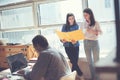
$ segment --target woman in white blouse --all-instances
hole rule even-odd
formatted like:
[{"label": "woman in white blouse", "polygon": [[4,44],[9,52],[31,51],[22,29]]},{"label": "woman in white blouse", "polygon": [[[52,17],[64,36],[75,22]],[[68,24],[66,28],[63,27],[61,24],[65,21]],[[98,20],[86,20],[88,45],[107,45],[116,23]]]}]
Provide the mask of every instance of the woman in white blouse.
[{"label": "woman in white blouse", "polygon": [[93,80],[95,80],[96,77],[95,76],[94,62],[97,62],[99,59],[99,54],[100,50],[99,47],[98,38],[99,34],[103,33],[102,32],[100,28],[99,23],[96,21],[95,20],[94,15],[91,9],[88,8],[83,11],[85,20],[83,28],[85,34],[84,47],[85,52],[87,59],[89,63],[91,73],[92,79]]}]

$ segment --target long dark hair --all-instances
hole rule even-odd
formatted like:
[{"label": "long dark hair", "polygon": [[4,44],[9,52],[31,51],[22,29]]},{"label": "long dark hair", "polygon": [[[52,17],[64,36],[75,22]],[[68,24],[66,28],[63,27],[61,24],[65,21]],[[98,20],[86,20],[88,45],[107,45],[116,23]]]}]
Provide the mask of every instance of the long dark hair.
[{"label": "long dark hair", "polygon": [[65,28],[67,32],[70,28],[70,24],[68,20],[69,17],[73,16],[74,18],[74,24],[72,25],[77,25],[74,14],[72,13],[68,13],[66,17],[66,21]]},{"label": "long dark hair", "polygon": [[89,26],[94,26],[96,21],[95,20],[93,12],[90,8],[85,8],[87,9],[83,9],[85,10],[82,12],[87,13],[90,15],[90,22],[91,22]]}]

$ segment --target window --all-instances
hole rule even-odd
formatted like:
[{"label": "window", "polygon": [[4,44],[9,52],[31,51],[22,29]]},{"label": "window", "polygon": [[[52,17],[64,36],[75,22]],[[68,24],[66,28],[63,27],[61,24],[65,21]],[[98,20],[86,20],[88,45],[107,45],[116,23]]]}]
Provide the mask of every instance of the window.
[{"label": "window", "polygon": [[110,8],[111,6],[111,0],[105,0],[105,6],[106,8]]},{"label": "window", "polygon": [[82,17],[82,0],[65,0],[67,1],[63,1],[52,3],[44,4],[40,4],[39,7],[40,15],[39,13],[40,17],[40,19],[39,17],[41,25],[54,24],[58,24],[67,22],[65,21],[66,19],[66,14],[70,12],[73,13],[74,13],[75,16],[77,21],[81,21]]},{"label": "window", "polygon": [[7,39],[9,43],[17,43],[30,44],[31,42],[31,41],[35,35],[40,34],[39,31],[33,30],[29,31],[20,31],[16,32],[18,31],[14,32],[3,32],[2,34],[2,38],[3,38]]},{"label": "window", "polygon": [[101,21],[114,21],[115,20],[114,9],[114,0],[88,0],[89,9],[90,7],[93,11],[96,17],[96,20]]},{"label": "window", "polygon": [[14,9],[6,10],[2,11],[1,16],[1,21],[2,19],[1,24],[1,29],[8,29],[17,28],[28,27],[33,26],[33,20],[32,7],[30,6],[31,7],[26,7]]},{"label": "window", "polygon": [[27,1],[25,0],[0,0],[0,5],[4,5],[8,4],[13,3],[24,1]]}]

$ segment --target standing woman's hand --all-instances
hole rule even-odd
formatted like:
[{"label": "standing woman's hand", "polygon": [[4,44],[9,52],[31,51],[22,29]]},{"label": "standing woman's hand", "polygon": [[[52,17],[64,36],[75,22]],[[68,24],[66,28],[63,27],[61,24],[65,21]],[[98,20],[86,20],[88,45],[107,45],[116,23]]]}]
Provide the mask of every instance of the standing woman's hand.
[{"label": "standing woman's hand", "polygon": [[99,35],[99,31],[98,30],[88,29],[87,30],[88,32],[96,35],[97,37]]},{"label": "standing woman's hand", "polygon": [[87,28],[87,32],[92,33],[93,33],[94,35],[95,31],[89,28]]},{"label": "standing woman's hand", "polygon": [[97,36],[99,35],[103,33],[102,32],[101,30],[97,30],[94,32],[96,35]]},{"label": "standing woman's hand", "polygon": [[67,41],[64,39],[60,40],[62,43],[66,43]]},{"label": "standing woman's hand", "polygon": [[71,40],[72,44],[76,44],[77,41],[75,40]]}]

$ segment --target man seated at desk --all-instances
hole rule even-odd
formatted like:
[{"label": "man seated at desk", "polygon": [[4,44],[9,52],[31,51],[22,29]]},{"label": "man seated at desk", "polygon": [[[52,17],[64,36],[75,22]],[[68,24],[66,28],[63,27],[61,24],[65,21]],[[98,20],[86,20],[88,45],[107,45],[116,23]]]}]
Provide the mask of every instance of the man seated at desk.
[{"label": "man seated at desk", "polygon": [[32,71],[21,71],[18,73],[24,74],[24,78],[27,80],[59,80],[61,77],[66,75],[70,73],[70,69],[67,62],[64,57],[61,53],[54,49],[50,48],[48,42],[45,37],[41,36],[42,35],[37,35],[32,41],[34,47],[38,54],[39,52],[40,56],[39,56],[37,61],[33,67]]}]

